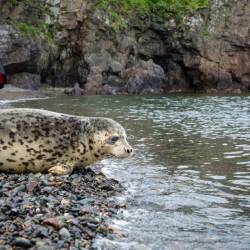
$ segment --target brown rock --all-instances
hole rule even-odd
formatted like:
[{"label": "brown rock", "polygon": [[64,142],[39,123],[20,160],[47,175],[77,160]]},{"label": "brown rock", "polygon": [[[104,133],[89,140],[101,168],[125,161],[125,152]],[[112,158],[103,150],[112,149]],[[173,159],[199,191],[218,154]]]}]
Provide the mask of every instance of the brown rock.
[{"label": "brown rock", "polygon": [[27,191],[29,192],[33,192],[39,185],[39,183],[34,181],[32,181],[28,183],[26,187]]},{"label": "brown rock", "polygon": [[134,67],[130,68],[125,72],[124,77],[126,85],[127,90],[129,94],[157,94],[162,92],[163,90],[163,86],[166,80],[164,71],[160,66],[155,64],[152,60],[148,60],[150,61],[141,61],[136,65]]},{"label": "brown rock", "polygon": [[85,85],[85,90],[86,94],[99,94],[102,88],[102,80],[103,82],[102,72],[101,68],[97,67],[93,67],[90,69],[90,73],[88,77],[87,82]]},{"label": "brown rock", "polygon": [[35,90],[39,89],[42,85],[41,86],[40,75],[38,74],[33,74],[25,72],[21,73],[20,73],[12,75],[9,78],[9,83],[17,87],[25,89]]},{"label": "brown rock", "polygon": [[59,219],[53,218],[47,218],[49,219],[45,219],[43,222],[44,225],[52,226],[54,229],[58,230],[60,228],[60,224],[58,220]]}]

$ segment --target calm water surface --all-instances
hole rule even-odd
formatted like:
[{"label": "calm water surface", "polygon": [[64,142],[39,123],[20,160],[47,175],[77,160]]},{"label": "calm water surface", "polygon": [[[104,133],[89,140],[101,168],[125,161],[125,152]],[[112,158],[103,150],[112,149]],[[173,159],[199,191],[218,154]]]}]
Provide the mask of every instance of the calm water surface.
[{"label": "calm water surface", "polygon": [[250,97],[173,96],[165,97],[100,97],[67,98],[31,101],[14,105],[20,107],[44,108],[55,111],[79,115],[110,117],[120,122],[131,136],[130,142],[134,146],[136,153],[134,157],[123,160],[105,160],[98,165],[104,166],[104,172],[120,181],[128,189],[116,199],[127,201],[128,207],[119,213],[119,217],[110,222],[121,230],[128,237],[111,236],[107,239],[99,239],[95,245],[100,249],[205,249],[250,249]]}]

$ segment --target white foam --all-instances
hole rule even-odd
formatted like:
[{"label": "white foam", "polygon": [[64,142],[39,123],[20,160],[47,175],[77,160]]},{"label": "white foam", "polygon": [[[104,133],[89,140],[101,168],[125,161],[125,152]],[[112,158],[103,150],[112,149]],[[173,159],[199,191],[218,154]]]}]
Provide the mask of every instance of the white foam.
[{"label": "white foam", "polygon": [[6,104],[19,102],[23,102],[33,100],[38,100],[49,99],[49,97],[41,97],[37,98],[39,97],[35,98],[36,97],[32,98],[24,98],[12,100],[7,100],[9,99],[4,100],[0,100],[0,105],[2,104]]}]

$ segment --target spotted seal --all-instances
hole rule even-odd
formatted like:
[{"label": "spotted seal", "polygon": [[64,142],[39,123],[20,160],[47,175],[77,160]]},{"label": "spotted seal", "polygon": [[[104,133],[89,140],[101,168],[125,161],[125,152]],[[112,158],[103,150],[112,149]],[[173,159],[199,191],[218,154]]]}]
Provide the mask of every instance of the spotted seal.
[{"label": "spotted seal", "polygon": [[0,171],[13,173],[42,172],[47,172],[58,175],[66,175],[71,173],[76,167],[83,167],[109,156],[126,157],[132,154],[132,148],[128,143],[126,139],[126,133],[123,127],[118,123],[111,119],[105,118],[75,116],[36,109],[21,109],[8,109],[0,111]]}]

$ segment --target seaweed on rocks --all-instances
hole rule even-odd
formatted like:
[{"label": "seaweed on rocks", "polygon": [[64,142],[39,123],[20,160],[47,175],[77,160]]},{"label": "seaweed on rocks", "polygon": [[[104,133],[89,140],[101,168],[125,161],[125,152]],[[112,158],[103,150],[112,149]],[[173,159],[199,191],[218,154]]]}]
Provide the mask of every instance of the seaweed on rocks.
[{"label": "seaweed on rocks", "polygon": [[115,193],[123,190],[121,186],[116,180],[108,179],[104,174],[88,169],[75,172],[70,176],[55,176],[44,174],[24,174],[24,175],[0,173],[0,249],[73,249],[89,249],[98,233],[104,236],[112,231],[105,222],[107,218],[111,217],[119,208],[119,204],[112,199]]}]

